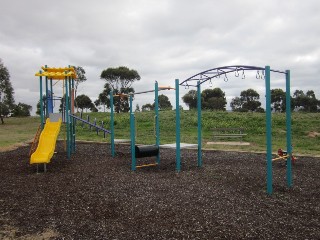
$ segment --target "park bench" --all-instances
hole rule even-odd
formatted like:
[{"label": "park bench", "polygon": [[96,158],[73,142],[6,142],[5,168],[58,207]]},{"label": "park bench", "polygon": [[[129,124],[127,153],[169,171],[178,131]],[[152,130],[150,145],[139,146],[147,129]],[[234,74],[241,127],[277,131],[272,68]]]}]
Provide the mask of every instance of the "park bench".
[{"label": "park bench", "polygon": [[247,135],[247,134],[244,133],[244,129],[242,128],[214,128],[212,129],[213,133],[213,140],[216,141],[219,139],[225,139],[236,138],[240,140],[242,142],[243,137]]}]

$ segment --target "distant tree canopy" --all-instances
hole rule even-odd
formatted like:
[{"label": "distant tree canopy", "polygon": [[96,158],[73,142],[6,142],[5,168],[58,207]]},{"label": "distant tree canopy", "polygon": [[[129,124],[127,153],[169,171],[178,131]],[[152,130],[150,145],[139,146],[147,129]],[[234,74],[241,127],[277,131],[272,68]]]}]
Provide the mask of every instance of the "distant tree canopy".
[{"label": "distant tree canopy", "polygon": [[32,110],[32,106],[31,106],[27,104],[21,103],[20,102],[16,105],[14,105],[12,112],[12,116],[15,117],[27,117],[31,115],[30,113]]},{"label": "distant tree canopy", "polygon": [[227,102],[226,100],[225,93],[219,88],[216,88],[212,89],[206,89],[202,91],[201,95],[202,99],[201,101],[202,105],[202,109],[215,110],[225,111]]},{"label": "distant tree canopy", "polygon": [[[216,88],[212,89],[206,89],[202,91],[201,96],[201,103],[202,109],[213,110],[220,110],[225,111],[226,109],[226,103],[227,105],[225,94],[220,88]],[[197,107],[197,91],[195,90],[190,90],[189,92],[182,97],[183,102],[190,108],[188,109],[196,109]]]},{"label": "distant tree canopy", "polygon": [[[123,66],[116,68],[109,68],[101,72],[100,78],[105,80],[106,82],[105,86],[101,96],[99,94],[99,98],[94,102],[100,105],[108,106],[109,96],[111,89],[113,92],[113,94],[125,94],[134,93],[134,89],[131,86],[133,82],[140,80],[140,76],[137,71]],[[119,113],[120,112],[129,112],[129,106],[128,97],[123,96],[121,97],[115,97],[114,102],[115,112]]]},{"label": "distant tree canopy", "polygon": [[77,107],[81,109],[81,111],[82,113],[84,109],[89,109],[94,111],[95,109],[91,100],[87,95],[82,94],[82,95],[77,96],[77,98],[75,99],[77,106]]},{"label": "distant tree canopy", "polygon": [[[158,96],[158,102],[159,110],[172,110],[173,107],[169,99],[166,95],[161,94],[161,95]],[[155,103],[152,104],[148,103],[144,105],[143,105],[141,110],[144,111],[151,111],[155,109]]]},{"label": "distant tree canopy", "polygon": [[3,116],[8,116],[11,111],[13,110],[15,101],[14,98],[14,91],[10,81],[10,75],[8,70],[3,64],[1,58],[0,61],[0,116],[2,124],[4,123],[3,118]]},{"label": "distant tree canopy", "polygon": [[[158,96],[158,102],[159,110],[172,110],[173,106],[172,106],[170,101],[168,97],[165,95],[162,94]],[[153,108],[155,107],[155,103],[153,103]]]},{"label": "distant tree canopy", "polygon": [[246,89],[248,90],[245,90],[240,93],[240,97],[237,97],[233,98],[230,104],[230,108],[231,107],[233,111],[244,112],[249,112],[247,111],[254,112],[261,112],[265,111],[261,108],[261,102],[259,101],[260,97],[260,96],[255,90],[251,89]]},{"label": "distant tree canopy", "polygon": [[295,110],[299,111],[312,112],[316,112],[318,111],[318,107],[320,107],[320,101],[316,99],[316,98],[315,94],[313,90],[308,90],[306,93],[306,94],[301,90],[296,90],[293,95],[293,103]]}]

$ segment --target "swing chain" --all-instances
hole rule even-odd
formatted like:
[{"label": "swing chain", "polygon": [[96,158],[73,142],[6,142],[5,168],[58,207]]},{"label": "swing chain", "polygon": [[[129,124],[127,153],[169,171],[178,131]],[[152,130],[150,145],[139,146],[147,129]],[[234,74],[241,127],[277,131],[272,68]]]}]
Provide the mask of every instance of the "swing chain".
[{"label": "swing chain", "polygon": [[243,69],[242,75],[242,79],[245,79],[245,74]]}]

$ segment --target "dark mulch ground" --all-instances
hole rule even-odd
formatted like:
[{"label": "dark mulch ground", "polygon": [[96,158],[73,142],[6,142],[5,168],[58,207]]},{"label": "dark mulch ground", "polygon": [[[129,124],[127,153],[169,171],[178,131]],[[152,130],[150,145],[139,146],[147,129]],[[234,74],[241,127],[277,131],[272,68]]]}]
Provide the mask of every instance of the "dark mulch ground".
[{"label": "dark mulch ground", "polygon": [[0,153],[0,205],[0,238],[17,239],[173,239],[241,239],[245,238],[258,239],[320,239],[320,158],[301,157],[293,167],[293,178],[294,186],[290,190],[286,186],[286,168],[284,162],[276,162],[273,167],[274,181],[274,193],[271,197],[266,194],[266,173],[265,154],[212,151],[203,153],[204,167],[196,168],[196,152],[191,150],[182,150],[182,173],[175,173],[175,152],[171,150],[161,150],[161,165],[157,168],[143,168],[134,173],[130,171],[130,155],[128,146],[117,146],[121,151],[116,158],[111,159],[109,145],[101,144],[77,143],[77,153],[73,155],[71,160],[67,160],[61,143],[58,143],[58,152],[53,158],[46,174],[35,174],[35,167],[28,164],[28,146],[12,151]]}]

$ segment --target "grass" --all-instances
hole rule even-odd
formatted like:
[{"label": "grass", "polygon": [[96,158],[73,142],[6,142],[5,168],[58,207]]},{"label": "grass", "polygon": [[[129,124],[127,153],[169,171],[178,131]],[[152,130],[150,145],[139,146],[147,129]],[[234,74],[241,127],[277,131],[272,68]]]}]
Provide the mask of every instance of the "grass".
[{"label": "grass", "polygon": [[[266,151],[265,123],[265,113],[243,113],[202,111],[202,141],[205,148],[234,150],[251,151]],[[320,113],[297,113],[295,111],[292,115],[292,143],[294,147],[294,152],[298,154],[316,155],[320,155],[319,145],[320,141],[320,126]],[[6,119],[6,124],[0,126],[0,150],[4,147],[17,144],[32,139],[40,122],[38,117],[32,117],[30,118],[12,118]],[[250,142],[250,146],[209,145],[205,143],[212,141],[212,133],[211,129],[215,127],[240,127],[246,129],[247,136],[244,137],[243,141]],[[137,143],[150,144],[155,143],[154,130],[154,112],[140,112],[135,114],[136,123]],[[197,111],[181,111],[181,142],[193,143],[197,142]],[[286,149],[286,131],[285,114],[281,113],[274,113],[272,117],[272,146],[274,153],[280,148]],[[160,113],[160,122],[161,144],[175,142],[175,111],[165,111]],[[115,137],[119,138],[130,139],[130,122],[128,113],[115,114]],[[76,129],[77,140],[85,140],[102,142],[105,141],[110,142],[110,138],[104,139],[101,132],[98,136],[92,128],[91,132],[86,124],[82,126],[79,122]],[[89,113],[91,123],[95,119],[100,126],[102,120],[107,129],[109,129],[110,123],[110,113]],[[61,131],[59,138],[64,140],[65,136],[65,131]]]}]

